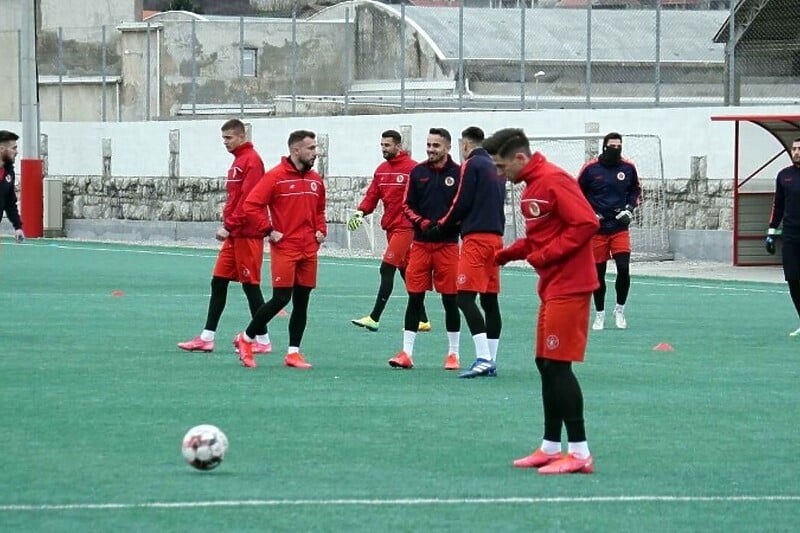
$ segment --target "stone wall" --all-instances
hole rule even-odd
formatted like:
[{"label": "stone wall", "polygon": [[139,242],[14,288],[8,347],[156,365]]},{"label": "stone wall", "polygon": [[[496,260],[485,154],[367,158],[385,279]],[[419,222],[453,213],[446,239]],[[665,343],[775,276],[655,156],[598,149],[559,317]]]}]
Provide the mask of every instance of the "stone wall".
[{"label": "stone wall", "polygon": [[[196,222],[218,221],[226,196],[223,178],[171,178],[163,177],[103,178],[99,176],[63,176],[64,219],[114,219],[143,221]],[[666,180],[659,183],[643,181],[644,199],[640,212],[662,212],[666,207],[666,217],[650,217],[639,220],[648,224],[659,225],[665,221],[669,229],[730,230],[733,224],[732,180],[711,179],[697,175],[691,178]],[[370,181],[370,177],[327,177],[327,212],[329,223],[343,223],[360,201]],[[509,195],[508,211],[514,210],[513,195]]]}]

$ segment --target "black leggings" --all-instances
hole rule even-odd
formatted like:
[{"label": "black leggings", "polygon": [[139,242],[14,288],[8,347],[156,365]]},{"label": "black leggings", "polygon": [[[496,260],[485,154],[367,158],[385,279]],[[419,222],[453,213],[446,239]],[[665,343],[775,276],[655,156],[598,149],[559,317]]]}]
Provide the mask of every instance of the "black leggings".
[{"label": "black leggings", "polygon": [[486,333],[488,339],[499,339],[502,327],[502,323],[498,300],[498,295],[493,293],[480,294],[480,303],[484,313],[482,314],[476,303],[476,299],[477,293],[473,291],[459,291],[457,297],[458,305],[464,315],[468,325],[470,332],[473,336],[482,333]]},{"label": "black leggings", "polygon": [[568,361],[559,361],[536,357],[536,364],[541,376],[542,388],[542,397],[544,412],[544,440],[560,442],[562,424],[566,427],[568,442],[581,442],[586,441],[585,429],[583,415],[583,398],[580,385]]},{"label": "black leggings", "polygon": [[[404,330],[417,332],[421,315],[424,304],[425,293],[408,293],[408,301],[405,315],[404,326]],[[442,294],[441,297],[445,313],[445,324],[447,332],[456,332],[460,331],[460,314],[457,302],[457,298],[455,294],[451,295]]]},{"label": "black leggings", "polygon": [[289,323],[289,346],[299,347],[307,322],[307,310],[310,297],[311,287],[297,285],[293,287],[283,288],[273,288],[273,297],[261,306],[255,314],[246,330],[247,337],[254,338],[258,331],[266,326],[271,319],[291,301],[293,305]]},{"label": "black leggings", "polygon": [[[379,269],[380,277],[380,284],[374,306],[370,316],[375,322],[379,322],[386,305],[393,291],[394,282],[396,267],[386,262],[382,262]],[[420,313],[420,322],[428,322],[428,319],[424,304],[423,303]],[[405,279],[405,268],[399,270],[401,278]]]},{"label": "black leggings", "polygon": [[[226,305],[228,287],[231,280],[215,276],[211,279],[211,293],[205,326],[205,330],[216,331],[220,319]],[[252,317],[264,303],[263,296],[259,285],[242,283],[242,288],[247,298],[250,311]],[[268,333],[266,323],[258,334],[260,335]]]},{"label": "black leggings", "polygon": [[[615,283],[616,301],[620,306],[626,303],[630,287],[630,253],[620,253],[613,256],[616,265],[617,275]],[[606,288],[605,278],[607,267],[607,262],[596,263],[597,274],[600,285],[598,289],[594,291],[594,297],[595,309],[598,311],[603,311],[605,302]]]}]

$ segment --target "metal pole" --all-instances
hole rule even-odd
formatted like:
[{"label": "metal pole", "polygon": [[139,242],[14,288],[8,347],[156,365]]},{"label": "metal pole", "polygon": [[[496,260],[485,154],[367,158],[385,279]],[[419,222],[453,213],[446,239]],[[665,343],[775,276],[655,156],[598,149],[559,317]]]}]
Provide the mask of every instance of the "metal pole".
[{"label": "metal pole", "polygon": [[291,72],[291,98],[292,96],[291,112],[292,116],[296,116],[297,79],[296,81],[297,73],[297,10],[296,4],[292,11],[292,43],[291,64],[290,68]]},{"label": "metal pole", "polygon": [[656,0],[655,37],[655,78],[654,83],[655,105],[660,106],[661,64],[661,0]]},{"label": "metal pole", "polygon": [[106,98],[107,98],[106,91],[106,65],[107,61],[106,52],[106,26],[102,25],[102,39],[101,62],[101,108],[101,118],[104,123],[107,119],[106,109],[107,105]]},{"label": "metal pole", "polygon": [[591,42],[592,16],[592,2],[587,2],[587,39],[586,62],[585,85],[586,83],[586,106],[591,107],[591,59],[592,55],[591,50],[592,47]]},{"label": "metal pole", "polygon": [[405,112],[405,90],[406,68],[406,25],[405,2],[401,2],[401,17],[400,40],[401,45],[400,48],[400,108],[401,112]]},{"label": "metal pole", "polygon": [[[349,100],[350,78],[350,46],[349,31],[344,31],[344,51],[345,55],[344,74],[344,115],[349,115]],[[350,7],[345,7],[345,28],[348,28],[350,24]]]},{"label": "metal pole", "polygon": [[739,105],[739,100],[736,89],[735,70],[736,70],[735,63],[736,57],[735,50],[736,46],[735,25],[735,18],[736,0],[730,0],[729,32],[728,45],[728,94],[729,96],[727,105]]},{"label": "metal pole", "polygon": [[[526,75],[526,67],[525,63],[526,59],[526,54],[525,50],[526,42],[526,3],[522,2],[520,10],[521,19],[520,20],[521,36],[520,41],[520,109],[525,110],[526,97],[525,93]],[[538,104],[538,89],[537,91],[537,106]],[[538,84],[538,77],[536,81]]]},{"label": "metal pole", "polygon": [[23,111],[22,107],[23,95],[23,51],[22,53],[23,48],[22,31],[18,29],[17,34],[18,47],[17,45],[18,65],[18,91],[19,121],[23,122]]},{"label": "metal pole", "polygon": [[240,54],[240,71],[239,75],[240,89],[240,116],[244,116],[244,100],[245,96],[244,83],[244,17],[240,15],[239,26],[239,36],[240,42],[239,41]]},{"label": "metal pole", "polygon": [[22,89],[20,97],[22,112],[22,158],[39,158],[39,110],[36,53],[36,0],[23,0],[22,23],[20,32],[21,48],[21,59],[20,64]]},{"label": "metal pole", "polygon": [[196,114],[197,96],[197,72],[196,49],[196,19],[192,17],[191,26],[191,87],[190,91],[191,93],[192,115],[194,118]]},{"label": "metal pole", "polygon": [[458,55],[458,109],[463,111],[464,76],[464,9],[463,2],[459,2],[459,32]]},{"label": "metal pole", "polygon": [[20,2],[22,10],[20,34],[20,61],[21,85],[20,100],[22,116],[22,158],[20,163],[21,177],[20,181],[21,191],[21,200],[20,204],[23,226],[28,237],[41,237],[43,233],[43,163],[40,157],[40,126],[38,88],[37,55],[36,0],[24,0]]},{"label": "metal pole", "polygon": [[59,26],[58,31],[57,53],[58,69],[58,120],[63,122],[63,72],[64,68],[63,53],[63,28]]},{"label": "metal pole", "polygon": [[151,91],[151,82],[150,84],[151,73],[151,23],[147,22],[146,36],[147,40],[146,47],[146,70],[145,75],[146,91],[145,116],[145,120],[149,121],[151,117],[150,109]]}]

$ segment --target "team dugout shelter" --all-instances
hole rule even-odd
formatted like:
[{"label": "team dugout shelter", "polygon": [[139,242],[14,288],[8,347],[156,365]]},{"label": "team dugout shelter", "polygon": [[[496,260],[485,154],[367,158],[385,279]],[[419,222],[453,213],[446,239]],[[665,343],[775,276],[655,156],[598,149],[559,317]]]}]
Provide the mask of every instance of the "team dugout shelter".
[{"label": "team dugout shelter", "polygon": [[[733,214],[733,265],[738,266],[781,265],[781,239],[777,238],[777,250],[775,255],[768,254],[765,249],[764,242],[771,212],[775,186],[775,175],[762,177],[763,171],[782,156],[789,155],[793,139],[800,137],[800,115],[727,115],[710,117],[712,121],[734,121]],[[741,126],[742,122],[749,122],[766,130],[778,143],[777,152],[746,176],[742,175],[741,154]],[[790,158],[787,165],[792,163]]]}]

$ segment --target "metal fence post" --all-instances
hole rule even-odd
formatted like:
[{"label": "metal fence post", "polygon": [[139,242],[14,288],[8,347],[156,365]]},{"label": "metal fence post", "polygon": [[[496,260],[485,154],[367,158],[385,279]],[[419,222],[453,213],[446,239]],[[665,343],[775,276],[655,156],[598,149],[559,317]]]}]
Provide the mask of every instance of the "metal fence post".
[{"label": "metal fence post", "polygon": [[190,60],[191,64],[191,93],[192,115],[195,118],[197,103],[197,71],[196,48],[196,19],[192,17],[191,26],[191,56]]},{"label": "metal fence post", "polygon": [[317,134],[317,172],[324,178],[328,175],[329,143],[329,137],[327,133]]},{"label": "metal fence post", "polygon": [[23,98],[23,74],[22,31],[18,29],[17,34],[17,58],[18,70],[17,74],[18,84],[18,99],[19,117],[19,121],[23,122],[23,108],[22,104]]},{"label": "metal fence post", "polygon": [[145,78],[146,87],[145,96],[145,120],[148,121],[151,119],[150,105],[151,93],[151,85],[150,81],[151,75],[151,25],[148,21],[146,31],[146,71]]},{"label": "metal fence post", "polygon": [[410,157],[412,156],[412,125],[401,125],[399,131],[401,135],[401,141],[404,151],[407,152]]},{"label": "metal fence post", "polygon": [[297,9],[296,4],[292,11],[292,40],[291,63],[290,67],[291,75],[291,115],[296,117],[297,83],[297,48],[298,50],[297,41]]},{"label": "metal fence post", "polygon": [[592,55],[591,50],[592,46],[591,41],[592,17],[592,2],[587,2],[587,38],[586,61],[585,83],[586,87],[586,107],[591,107],[591,59]]},{"label": "metal fence post", "polygon": [[463,2],[459,2],[459,21],[458,25],[459,29],[458,56],[458,83],[457,81],[458,89],[458,110],[463,110],[464,78],[464,7]]},{"label": "metal fence post", "polygon": [[661,0],[656,0],[655,37],[655,82],[654,92],[655,106],[660,106],[661,64]]},{"label": "metal fence post", "polygon": [[520,110],[525,110],[526,90],[526,64],[525,66],[526,56],[525,48],[526,42],[525,36],[526,30],[526,3],[523,1],[520,8],[520,26],[521,30],[520,43]]},{"label": "metal fence post", "polygon": [[[350,78],[350,45],[349,32],[345,30],[344,35],[345,40],[344,45],[345,62],[344,67],[344,115],[349,115],[349,100]],[[345,28],[348,28],[350,24],[350,7],[345,7]]]},{"label": "metal fence post", "polygon": [[101,116],[104,123],[107,119],[107,111],[106,78],[107,56],[106,47],[107,49],[107,43],[106,26],[102,25],[102,39],[101,62]]},{"label": "metal fence post", "polygon": [[107,179],[112,177],[112,138],[102,138],[102,178]]},{"label": "metal fence post", "polygon": [[63,28],[59,26],[57,36],[57,51],[58,73],[58,118],[59,122],[63,121],[63,77],[64,71],[63,48]]},{"label": "metal fence post", "polygon": [[400,108],[401,112],[405,112],[405,91],[406,69],[406,23],[405,2],[401,2],[400,40],[401,44],[400,57]]},{"label": "metal fence post", "polygon": [[239,29],[240,69],[239,73],[240,91],[240,116],[244,116],[244,101],[245,97],[244,82],[244,16],[239,16]]},{"label": "metal fence post", "polygon": [[178,178],[180,175],[180,129],[169,129],[169,147],[168,174],[170,178]]}]

